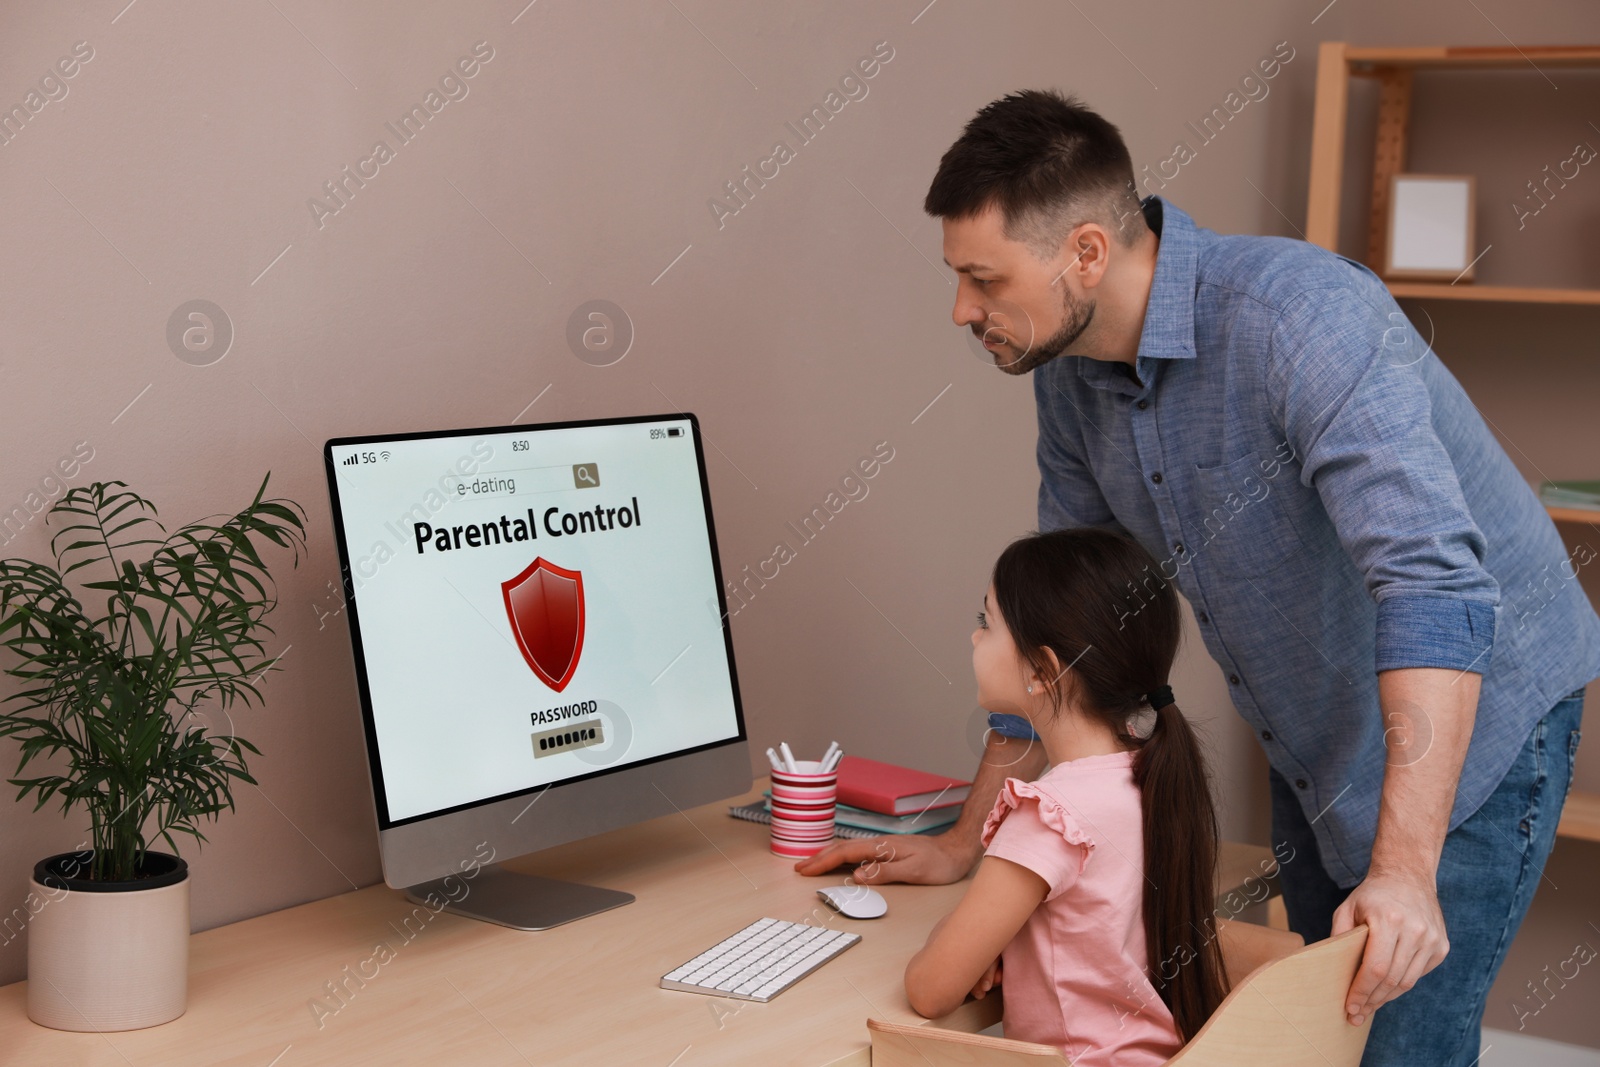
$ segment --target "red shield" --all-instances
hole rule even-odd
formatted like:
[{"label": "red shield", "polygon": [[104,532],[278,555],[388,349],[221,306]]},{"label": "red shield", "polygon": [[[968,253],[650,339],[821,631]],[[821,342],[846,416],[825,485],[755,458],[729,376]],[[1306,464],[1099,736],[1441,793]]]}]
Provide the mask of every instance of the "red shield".
[{"label": "red shield", "polygon": [[576,669],[583,644],[585,617],[581,572],[562,568],[540,557],[514,578],[502,583],[503,598],[516,642],[528,664],[544,683],[559,693],[569,683]]}]

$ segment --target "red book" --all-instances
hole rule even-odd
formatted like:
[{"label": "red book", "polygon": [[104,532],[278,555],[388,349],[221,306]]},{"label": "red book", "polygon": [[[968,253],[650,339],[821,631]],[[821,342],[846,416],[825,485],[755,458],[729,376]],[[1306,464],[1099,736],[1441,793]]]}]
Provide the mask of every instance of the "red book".
[{"label": "red book", "polygon": [[864,758],[845,755],[838,766],[837,798],[839,803],[869,811],[889,815],[903,815],[962,804],[970,792],[971,782]]}]

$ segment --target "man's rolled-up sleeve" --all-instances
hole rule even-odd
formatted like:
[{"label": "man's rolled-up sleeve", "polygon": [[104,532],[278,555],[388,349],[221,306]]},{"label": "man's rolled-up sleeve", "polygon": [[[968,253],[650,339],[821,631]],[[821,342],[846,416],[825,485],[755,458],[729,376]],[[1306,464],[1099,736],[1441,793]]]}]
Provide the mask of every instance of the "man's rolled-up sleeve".
[{"label": "man's rolled-up sleeve", "polygon": [[1025,740],[1040,740],[1037,734],[1033,729],[1031,723],[1022,716],[1007,713],[989,712],[987,719],[989,729],[1003,737]]},{"label": "man's rolled-up sleeve", "polygon": [[[1364,300],[1352,288],[1332,287],[1306,290],[1282,310],[1271,337],[1266,378],[1267,395],[1301,464],[1300,482],[1316,490],[1344,548],[1362,574],[1377,607],[1375,671],[1412,667],[1440,667],[1486,673],[1494,640],[1499,584],[1485,568],[1486,541],[1468,509],[1451,460],[1433,426],[1429,394],[1421,376],[1424,361],[1438,358],[1432,352],[1417,360],[1418,340],[1403,320]],[[1399,330],[1409,334],[1409,344],[1398,344]]]}]

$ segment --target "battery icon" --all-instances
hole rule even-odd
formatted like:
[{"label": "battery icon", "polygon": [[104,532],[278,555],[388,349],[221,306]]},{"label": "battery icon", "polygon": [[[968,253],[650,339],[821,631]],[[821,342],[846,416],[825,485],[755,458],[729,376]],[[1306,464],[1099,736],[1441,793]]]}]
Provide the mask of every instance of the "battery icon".
[{"label": "battery icon", "polygon": [[670,427],[666,430],[669,437],[677,437],[682,436],[684,430],[680,427]]}]

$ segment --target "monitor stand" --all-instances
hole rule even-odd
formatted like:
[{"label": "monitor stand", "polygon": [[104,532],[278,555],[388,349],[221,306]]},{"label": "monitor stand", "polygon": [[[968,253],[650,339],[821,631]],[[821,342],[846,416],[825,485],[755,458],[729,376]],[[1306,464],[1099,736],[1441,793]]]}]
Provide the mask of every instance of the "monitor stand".
[{"label": "monitor stand", "polygon": [[[479,868],[476,876],[455,875],[407,887],[404,891],[408,899],[432,908],[441,900],[446,901],[444,911],[520,930],[543,930],[633,902],[636,897],[625,892],[504,870],[496,864]],[[463,885],[469,887],[466,895],[453,902]]]}]

